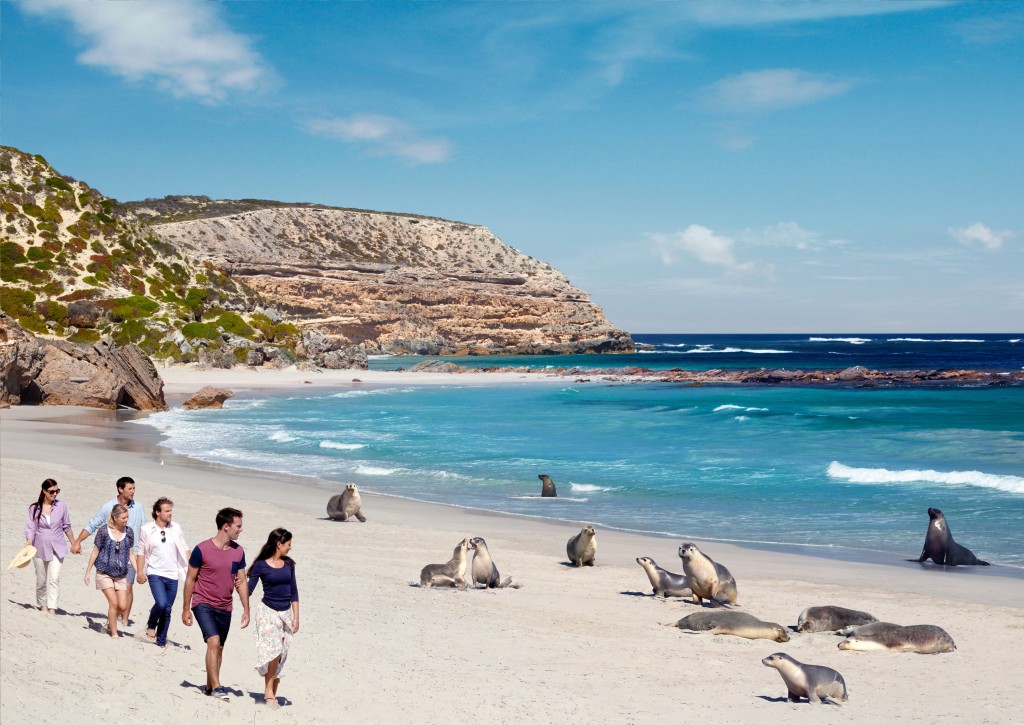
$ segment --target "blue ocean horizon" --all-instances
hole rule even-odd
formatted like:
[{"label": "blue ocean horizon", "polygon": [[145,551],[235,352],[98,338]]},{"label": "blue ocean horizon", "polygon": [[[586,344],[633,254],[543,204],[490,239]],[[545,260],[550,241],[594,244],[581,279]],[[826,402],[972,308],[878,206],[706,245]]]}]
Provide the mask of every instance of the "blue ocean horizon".
[{"label": "blue ocean horizon", "polygon": [[[930,507],[943,509],[957,540],[991,563],[1024,569],[1024,387],[955,385],[865,388],[626,384],[596,382],[470,386],[453,377],[451,386],[346,386],[333,393],[240,394],[218,411],[171,410],[142,420],[165,434],[163,445],[180,454],[222,464],[309,477],[309,485],[332,491],[351,480],[365,491],[518,515],[577,521],[658,535],[715,540],[870,560],[912,558],[921,552]],[[602,368],[650,364],[697,369],[740,367],[831,369],[859,365],[881,369],[980,369],[1007,372],[1024,368],[1023,335],[635,335],[654,350],[633,355],[520,358],[466,358],[472,364]],[[372,369],[408,368],[425,357],[373,359]],[[541,499],[539,473],[552,476],[560,498]]]}]

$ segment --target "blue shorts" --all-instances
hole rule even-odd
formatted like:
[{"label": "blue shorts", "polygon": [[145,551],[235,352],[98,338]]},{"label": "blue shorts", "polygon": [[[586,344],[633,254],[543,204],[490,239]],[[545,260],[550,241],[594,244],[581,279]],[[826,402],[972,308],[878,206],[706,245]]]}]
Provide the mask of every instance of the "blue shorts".
[{"label": "blue shorts", "polygon": [[219,636],[221,647],[225,644],[231,626],[231,612],[217,609],[207,604],[198,604],[191,609],[202,633],[204,642],[214,636]]}]

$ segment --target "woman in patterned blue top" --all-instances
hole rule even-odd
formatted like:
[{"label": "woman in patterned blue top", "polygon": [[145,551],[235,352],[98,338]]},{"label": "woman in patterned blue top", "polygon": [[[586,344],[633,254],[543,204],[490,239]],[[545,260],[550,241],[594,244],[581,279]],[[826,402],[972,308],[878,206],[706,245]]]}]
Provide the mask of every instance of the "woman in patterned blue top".
[{"label": "woman in patterned blue top", "polygon": [[89,584],[91,567],[96,566],[96,588],[103,592],[108,602],[108,630],[112,638],[119,638],[117,627],[117,617],[122,614],[126,624],[128,617],[128,586],[127,576],[130,572],[129,557],[134,544],[134,533],[128,525],[129,514],[126,506],[117,503],[112,508],[106,525],[96,531],[95,544],[84,574],[84,583]]}]

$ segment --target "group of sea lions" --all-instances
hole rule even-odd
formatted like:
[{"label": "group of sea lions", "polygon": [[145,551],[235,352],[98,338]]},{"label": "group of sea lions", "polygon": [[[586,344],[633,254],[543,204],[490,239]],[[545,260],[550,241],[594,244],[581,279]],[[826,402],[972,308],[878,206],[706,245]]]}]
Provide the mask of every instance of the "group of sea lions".
[{"label": "group of sea lions", "polygon": [[[459,589],[468,589],[469,583],[466,578],[467,571],[471,572],[471,578],[474,588],[520,588],[519,584],[513,583],[512,576],[502,580],[485,541],[482,537],[465,538],[455,547],[452,558],[444,564],[429,564],[421,570],[420,585],[425,588],[432,588],[438,586],[447,586]],[[473,557],[470,564],[470,551]]]}]

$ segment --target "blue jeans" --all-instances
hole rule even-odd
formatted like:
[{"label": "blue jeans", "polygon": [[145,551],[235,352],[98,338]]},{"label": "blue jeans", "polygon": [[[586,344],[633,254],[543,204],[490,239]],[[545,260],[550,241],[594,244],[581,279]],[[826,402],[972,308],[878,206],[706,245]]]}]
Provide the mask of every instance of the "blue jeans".
[{"label": "blue jeans", "polygon": [[154,575],[149,575],[148,582],[155,602],[149,614],[147,628],[156,631],[156,642],[158,646],[166,645],[169,626],[172,614],[172,608],[175,600],[179,582],[177,578],[173,579]]}]

